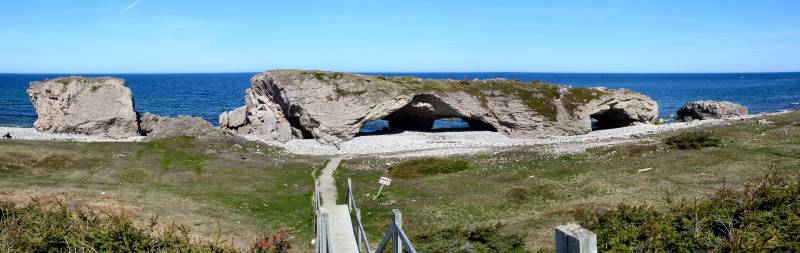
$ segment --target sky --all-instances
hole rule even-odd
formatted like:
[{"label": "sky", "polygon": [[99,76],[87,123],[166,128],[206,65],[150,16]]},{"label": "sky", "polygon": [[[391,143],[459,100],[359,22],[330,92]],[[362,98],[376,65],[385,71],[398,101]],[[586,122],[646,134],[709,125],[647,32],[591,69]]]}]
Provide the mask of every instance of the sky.
[{"label": "sky", "polygon": [[741,0],[719,1],[648,0],[584,1],[416,1],[317,1],[91,0],[73,1],[51,0],[2,0],[0,6],[0,73],[146,73],[251,72],[285,68],[361,72],[610,72],[633,73],[734,72],[800,72],[800,1]]}]

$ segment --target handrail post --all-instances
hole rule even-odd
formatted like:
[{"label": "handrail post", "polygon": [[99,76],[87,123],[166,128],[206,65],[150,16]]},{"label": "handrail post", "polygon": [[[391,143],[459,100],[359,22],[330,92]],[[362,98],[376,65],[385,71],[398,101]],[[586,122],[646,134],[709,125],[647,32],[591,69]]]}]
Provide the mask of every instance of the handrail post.
[{"label": "handrail post", "polygon": [[360,238],[360,239],[363,243],[366,252],[371,253],[371,251],[368,239],[366,233],[366,231],[364,231],[363,224],[361,221],[361,211],[357,207],[356,212],[356,217],[358,221],[358,225],[361,237]]},{"label": "handrail post", "polygon": [[572,224],[561,225],[555,228],[556,253],[597,253],[597,243],[596,234],[584,228],[577,224],[572,223]]},{"label": "handrail post", "polygon": [[346,195],[348,207],[350,211],[353,211],[354,205],[353,199],[352,184],[351,178],[348,178],[347,180],[347,184],[348,188],[347,191],[347,195]]},{"label": "handrail post", "polygon": [[393,224],[395,231],[394,231],[392,240],[393,242],[393,249],[394,253],[402,253],[403,249],[403,244],[402,244],[399,231],[402,230],[402,216],[401,212],[397,209],[392,209],[393,215]]},{"label": "handrail post", "polygon": [[[356,222],[354,225],[354,232],[356,240],[357,247],[360,253],[361,245],[362,245],[361,242],[360,231],[358,226],[360,221],[356,220]],[[356,215],[356,217],[358,217],[360,213],[360,211],[359,209],[355,209]]]}]

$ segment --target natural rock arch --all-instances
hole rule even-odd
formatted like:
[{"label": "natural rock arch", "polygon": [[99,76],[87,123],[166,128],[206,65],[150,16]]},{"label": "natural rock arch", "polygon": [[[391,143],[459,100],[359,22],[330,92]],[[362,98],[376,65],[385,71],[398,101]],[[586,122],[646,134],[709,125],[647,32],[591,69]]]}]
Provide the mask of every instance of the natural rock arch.
[{"label": "natural rock arch", "polygon": [[220,127],[264,141],[287,141],[292,139],[313,138],[322,143],[331,144],[348,140],[359,134],[361,128],[368,122],[379,119],[389,120],[393,127],[411,130],[431,130],[436,119],[454,117],[461,118],[474,129],[494,130],[511,137],[521,137],[581,134],[591,131],[591,117],[595,117],[606,126],[629,125],[635,122],[648,122],[657,116],[657,104],[644,95],[624,89],[612,90],[597,88],[577,88],[554,85],[536,81],[527,83],[511,80],[497,79],[466,81],[421,79],[413,77],[383,77],[334,72],[295,70],[274,70],[255,75],[251,80],[251,86],[246,93],[244,107],[220,115]]},{"label": "natural rock arch", "polygon": [[436,120],[444,118],[460,118],[469,125],[468,130],[480,130],[497,131],[494,127],[489,124],[471,116],[460,112],[437,96],[432,94],[420,94],[412,97],[411,101],[404,106],[394,111],[390,112],[385,116],[380,119],[389,121],[389,129],[395,130],[431,131],[434,127]]},{"label": "natural rock arch", "polygon": [[599,111],[590,115],[590,118],[595,120],[592,126],[592,130],[600,130],[618,128],[632,125],[635,121],[629,118],[626,114],[624,110],[616,108],[610,108],[608,109]]}]

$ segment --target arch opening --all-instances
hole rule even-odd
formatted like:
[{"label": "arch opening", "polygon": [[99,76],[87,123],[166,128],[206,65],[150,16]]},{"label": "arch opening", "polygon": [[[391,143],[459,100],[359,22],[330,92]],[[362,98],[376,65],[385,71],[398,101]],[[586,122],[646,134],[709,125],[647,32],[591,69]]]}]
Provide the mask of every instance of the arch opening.
[{"label": "arch opening", "polygon": [[600,111],[596,113],[590,115],[591,127],[592,131],[599,130],[618,128],[632,125],[634,121],[628,117],[624,110],[620,109],[611,108],[611,109]]},{"label": "arch opening", "polygon": [[401,108],[378,120],[367,122],[360,130],[359,135],[368,135],[397,133],[405,131],[437,132],[458,131],[497,131],[493,126],[477,119],[466,117],[433,95],[424,94],[415,96],[408,104]]}]

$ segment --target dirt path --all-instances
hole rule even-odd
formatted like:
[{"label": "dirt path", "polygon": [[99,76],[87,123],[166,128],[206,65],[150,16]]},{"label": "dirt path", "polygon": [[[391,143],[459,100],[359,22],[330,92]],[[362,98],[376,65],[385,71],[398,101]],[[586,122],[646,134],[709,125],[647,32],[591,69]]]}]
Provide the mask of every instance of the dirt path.
[{"label": "dirt path", "polygon": [[332,159],[331,159],[323,170],[318,180],[319,184],[319,188],[323,207],[332,207],[336,205],[337,191],[333,174],[338,167],[343,158],[337,157]]}]

